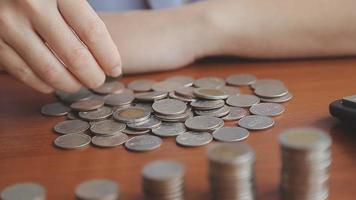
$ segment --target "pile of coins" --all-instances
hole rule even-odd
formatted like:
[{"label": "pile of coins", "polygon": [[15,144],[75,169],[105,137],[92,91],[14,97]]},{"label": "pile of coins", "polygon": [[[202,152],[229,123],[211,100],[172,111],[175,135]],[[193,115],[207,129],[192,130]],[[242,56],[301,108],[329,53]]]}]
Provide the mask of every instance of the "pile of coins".
[{"label": "pile of coins", "polygon": [[321,130],[309,128],[301,128],[297,129],[292,129],[287,131],[280,135],[279,141],[281,146],[282,167],[281,172],[281,194],[283,199],[294,200],[304,199],[323,200],[328,199],[328,188],[329,170],[331,163],[331,138]]},{"label": "pile of coins", "polygon": [[[174,76],[162,81],[157,81],[141,79],[130,82],[126,88],[123,83],[116,81],[105,82],[101,87],[91,90],[84,88],[75,93],[69,93],[57,91],[56,96],[61,101],[42,106],[41,113],[48,116],[67,116],[68,120],[58,123],[54,128],[55,132],[61,134],[54,142],[57,147],[68,149],[73,149],[85,147],[91,143],[98,147],[114,147],[123,145],[130,151],[148,151],[161,147],[163,137],[175,137],[177,144],[187,147],[196,147],[210,143],[213,139],[224,142],[236,142],[248,138],[250,130],[262,130],[272,127],[275,123],[273,117],[281,114],[286,110],[281,103],[291,100],[292,95],[281,81],[273,79],[257,79],[254,75],[248,74],[229,75],[225,80],[218,77],[204,77],[195,80],[188,76]],[[249,94],[241,94],[240,86],[249,86],[253,90],[255,95]],[[230,128],[224,127],[225,122],[237,122],[238,127]]]},{"label": "pile of coins", "polygon": [[249,146],[245,144],[240,143],[238,144],[220,144],[213,147],[209,149],[208,153],[209,165],[209,174],[211,197],[215,200],[251,200],[255,199],[255,179],[254,172],[255,154],[253,150]]},{"label": "pile of coins", "polygon": [[185,169],[183,165],[175,161],[161,160],[163,161],[155,161],[148,164],[143,168],[142,173],[142,188],[145,200],[184,200],[184,179]]}]

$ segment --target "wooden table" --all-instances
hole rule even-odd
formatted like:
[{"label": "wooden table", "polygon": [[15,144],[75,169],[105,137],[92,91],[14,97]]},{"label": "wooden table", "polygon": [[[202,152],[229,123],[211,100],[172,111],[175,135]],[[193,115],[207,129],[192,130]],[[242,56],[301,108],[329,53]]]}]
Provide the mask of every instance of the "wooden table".
[{"label": "wooden table", "polygon": [[[129,152],[122,147],[110,149],[102,149],[91,147],[81,150],[66,151],[53,147],[52,142],[58,135],[52,132],[53,125],[65,118],[52,118],[42,116],[39,112],[41,106],[56,100],[53,96],[36,93],[3,73],[0,77],[0,189],[17,182],[32,181],[43,184],[47,188],[48,199],[55,200],[74,199],[74,189],[82,181],[94,178],[109,178],[119,182],[123,199],[140,199],[141,195],[140,178],[140,173],[143,166],[150,161],[161,159],[172,159],[183,162],[187,166],[186,186],[188,200],[199,200],[208,199],[207,164],[206,151],[208,146],[196,148],[183,148],[176,145],[173,139],[165,139],[162,147],[157,150],[146,153],[139,153]],[[355,199],[356,193],[356,131],[344,128],[328,114],[328,106],[330,102],[338,98],[356,93],[356,59],[291,61],[271,62],[221,62],[197,64],[176,71],[130,76],[123,78],[125,83],[138,78],[144,78],[160,80],[173,75],[183,74],[192,76],[196,78],[209,75],[223,77],[233,73],[252,73],[261,78],[275,78],[283,80],[295,96],[293,100],[285,104],[287,111],[281,116],[276,118],[276,125],[267,131],[253,132],[245,142],[253,147],[257,153],[256,173],[257,179],[258,199],[267,200],[279,199],[278,188],[280,164],[279,149],[277,138],[282,131],[288,128],[302,126],[311,126],[321,128],[329,132],[333,139],[333,165],[331,171],[331,192],[330,199],[339,200]]]}]

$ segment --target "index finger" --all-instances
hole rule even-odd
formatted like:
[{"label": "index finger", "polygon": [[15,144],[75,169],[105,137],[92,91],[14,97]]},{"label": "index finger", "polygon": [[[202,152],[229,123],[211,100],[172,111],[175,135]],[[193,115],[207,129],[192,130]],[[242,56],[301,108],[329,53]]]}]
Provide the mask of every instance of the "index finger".
[{"label": "index finger", "polygon": [[119,52],[106,27],[104,23],[95,12],[91,7],[86,0],[62,0],[58,2],[58,7],[63,17],[71,28],[74,30],[80,39],[88,48],[99,64],[107,75],[115,77],[120,75],[122,72],[121,65],[121,60]]}]

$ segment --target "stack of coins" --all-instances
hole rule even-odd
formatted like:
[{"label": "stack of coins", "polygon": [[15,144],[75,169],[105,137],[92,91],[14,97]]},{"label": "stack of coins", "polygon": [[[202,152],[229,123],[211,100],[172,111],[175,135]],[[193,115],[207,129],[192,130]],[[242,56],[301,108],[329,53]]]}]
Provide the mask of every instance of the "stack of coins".
[{"label": "stack of coins", "polygon": [[92,179],[94,180],[89,180],[82,183],[77,186],[75,190],[75,195],[78,200],[119,200],[119,188],[118,184],[114,181],[105,179]]},{"label": "stack of coins", "polygon": [[280,135],[279,140],[281,148],[282,165],[281,174],[281,193],[282,199],[291,200],[309,199],[318,200],[324,200],[328,198],[328,188],[329,170],[331,163],[331,139],[327,134],[320,130],[311,128],[300,128],[296,129],[291,129],[286,131]]},{"label": "stack of coins", "polygon": [[142,188],[145,200],[184,200],[184,179],[185,169],[183,165],[179,163],[174,161],[163,160],[161,161],[155,161],[146,165],[142,171]]},{"label": "stack of coins", "polygon": [[251,147],[245,144],[238,143],[236,144],[220,144],[213,147],[209,149],[208,153],[209,165],[209,175],[211,195],[212,199],[221,200],[251,200],[255,199],[255,179],[254,172],[255,154]]}]

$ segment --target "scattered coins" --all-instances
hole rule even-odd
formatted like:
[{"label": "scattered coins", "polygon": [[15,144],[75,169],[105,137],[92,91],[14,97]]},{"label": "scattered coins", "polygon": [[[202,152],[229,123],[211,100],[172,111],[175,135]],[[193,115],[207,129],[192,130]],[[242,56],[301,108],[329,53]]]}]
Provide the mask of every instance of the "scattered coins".
[{"label": "scattered coins", "polygon": [[62,135],[55,139],[54,144],[58,147],[65,149],[76,149],[84,147],[90,144],[91,140],[91,138],[89,135],[83,134],[69,133],[71,134]]},{"label": "scattered coins", "polygon": [[90,128],[90,131],[95,134],[105,136],[115,135],[119,133],[126,128],[126,125],[122,123],[117,122],[112,120],[101,120],[103,121],[98,121],[93,123]]},{"label": "scattered coins", "polygon": [[190,118],[184,122],[187,128],[196,131],[212,131],[223,126],[224,125],[224,121],[221,119],[216,117],[206,116],[198,116]]},{"label": "scattered coins", "polygon": [[172,123],[164,122],[157,128],[152,129],[152,133],[158,136],[165,137],[169,137],[176,136],[182,134],[187,131],[186,130],[185,125],[182,123]]},{"label": "scattered coins", "polygon": [[160,147],[162,143],[162,141],[159,137],[151,135],[139,135],[141,136],[136,136],[132,138],[125,143],[125,147],[129,150],[134,151],[150,151],[156,149]]},{"label": "scattered coins", "polygon": [[239,127],[222,127],[222,128],[215,130],[212,135],[214,139],[219,141],[226,142],[236,142],[244,140],[249,136],[249,131],[243,128]]},{"label": "scattered coins", "polygon": [[119,198],[119,188],[118,184],[114,181],[105,179],[95,179],[93,180],[89,180],[82,183],[77,186],[75,190],[75,194],[77,199],[84,200],[118,200]]},{"label": "scattered coins", "polygon": [[43,186],[39,185],[40,184],[29,182],[25,182],[27,183],[20,183],[9,186],[4,189],[1,193],[1,199],[4,200],[45,200],[46,196],[46,192]]},{"label": "scattered coins", "polygon": [[189,131],[187,132],[186,132],[177,136],[176,138],[176,142],[180,145],[188,147],[195,147],[205,145],[209,143],[213,140],[213,138],[211,134],[207,132],[197,132]]},{"label": "scattered coins", "polygon": [[254,105],[250,108],[250,112],[255,115],[270,116],[277,116],[283,113],[285,110],[284,106],[280,104],[274,103],[261,103]]},{"label": "scattered coins", "polygon": [[59,123],[54,127],[54,131],[61,134],[66,134],[77,133],[77,134],[86,132],[90,127],[90,126],[87,122],[80,120],[76,119],[78,120],[67,120]]},{"label": "scattered coins", "polygon": [[59,102],[55,102],[53,103],[47,104],[43,106],[42,105],[41,112],[42,114],[48,116],[63,116],[69,113],[71,109],[63,104]]},{"label": "scattered coins", "polygon": [[266,116],[253,115],[249,115],[249,116],[244,117],[238,121],[238,125],[249,130],[262,130],[267,129],[271,127],[275,124],[274,120],[270,117]]},{"label": "scattered coins", "polygon": [[101,136],[97,135],[93,137],[91,141],[95,146],[102,147],[115,147],[124,144],[130,138],[125,134],[123,133],[119,133],[114,135],[108,136]]}]

